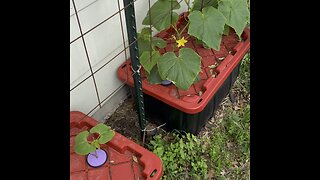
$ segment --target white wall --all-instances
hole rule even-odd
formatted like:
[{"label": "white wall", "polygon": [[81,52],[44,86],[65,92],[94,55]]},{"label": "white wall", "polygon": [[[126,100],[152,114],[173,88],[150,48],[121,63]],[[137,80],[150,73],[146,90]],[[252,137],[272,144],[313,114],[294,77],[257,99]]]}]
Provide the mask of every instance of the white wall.
[{"label": "white wall", "polygon": [[[100,110],[105,114],[111,111],[118,106],[121,101],[127,97],[128,91],[123,82],[119,80],[116,73],[117,69],[125,60],[126,55],[124,51],[118,56],[113,58],[124,49],[122,35],[119,11],[117,0],[75,0],[75,5],[77,10],[81,28],[84,35],[83,38],[78,38],[81,35],[72,1],[70,0],[70,43],[70,77],[70,111],[80,111],[91,116]],[[135,3],[136,23],[139,31],[142,27],[141,23],[148,10],[148,0],[137,0]],[[124,9],[121,13],[124,30],[125,44],[128,46],[126,30]],[[111,16],[113,16],[96,28],[89,32],[89,30]],[[182,8],[178,13],[187,10],[186,5],[182,2]],[[119,0],[121,10],[123,7],[123,0]],[[93,72],[97,71],[95,74],[91,75],[89,61]],[[129,49],[126,50],[127,56],[129,58]],[[152,5],[156,0],[151,0]],[[85,46],[87,50],[86,55]]]}]

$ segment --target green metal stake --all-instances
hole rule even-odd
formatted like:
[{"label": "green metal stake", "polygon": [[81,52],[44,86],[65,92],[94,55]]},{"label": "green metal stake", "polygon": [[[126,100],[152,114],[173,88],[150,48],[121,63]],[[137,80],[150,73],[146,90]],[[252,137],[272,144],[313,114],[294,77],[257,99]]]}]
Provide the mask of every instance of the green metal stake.
[{"label": "green metal stake", "polygon": [[140,74],[140,70],[141,66],[139,60],[139,53],[137,37],[136,25],[135,16],[134,4],[133,0],[123,0],[125,9],[125,14],[127,30],[128,38],[130,46],[129,48],[130,52],[131,62],[132,69],[134,73],[133,75],[134,81],[134,94],[136,102],[138,106],[138,113],[139,123],[141,130],[141,135],[143,143],[144,143],[145,133],[145,128],[146,124],[144,106],[144,102],[142,88],[142,82]]}]

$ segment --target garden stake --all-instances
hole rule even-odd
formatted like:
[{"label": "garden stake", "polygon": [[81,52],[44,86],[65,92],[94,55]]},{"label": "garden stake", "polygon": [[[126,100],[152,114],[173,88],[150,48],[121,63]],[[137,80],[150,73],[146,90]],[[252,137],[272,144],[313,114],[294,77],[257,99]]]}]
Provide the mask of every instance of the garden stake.
[{"label": "garden stake", "polygon": [[129,48],[130,52],[131,62],[132,66],[131,67],[133,71],[134,85],[134,94],[136,103],[138,106],[138,115],[140,128],[140,132],[143,143],[144,145],[145,135],[145,128],[146,124],[144,106],[144,102],[142,88],[142,82],[140,74],[140,70],[141,66],[139,60],[138,37],[137,39],[136,23],[135,18],[134,1],[132,0],[123,0],[125,9],[125,14],[127,30],[127,33],[130,46]]}]

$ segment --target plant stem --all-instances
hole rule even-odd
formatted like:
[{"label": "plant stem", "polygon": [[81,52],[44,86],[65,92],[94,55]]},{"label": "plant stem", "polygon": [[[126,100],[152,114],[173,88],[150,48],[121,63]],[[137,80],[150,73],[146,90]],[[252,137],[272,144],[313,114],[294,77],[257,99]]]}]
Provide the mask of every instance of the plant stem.
[{"label": "plant stem", "polygon": [[97,159],[98,157],[98,156],[96,151],[95,149],[94,154],[91,155],[94,155]]},{"label": "plant stem", "polygon": [[186,26],[187,28],[190,22],[188,20],[188,22],[182,30],[181,33],[186,29]]},{"label": "plant stem", "polygon": [[180,34],[176,27],[174,27],[176,26],[172,24],[173,29],[175,30],[178,37],[176,38],[180,39]]},{"label": "plant stem", "polygon": [[100,133],[99,136],[98,135],[97,140],[100,139],[101,135]]},{"label": "plant stem", "polygon": [[188,26],[190,22],[188,20],[188,22],[183,28],[180,33],[174,25],[172,25],[172,26],[175,31],[176,31],[177,37],[179,39],[181,39],[181,34]]}]

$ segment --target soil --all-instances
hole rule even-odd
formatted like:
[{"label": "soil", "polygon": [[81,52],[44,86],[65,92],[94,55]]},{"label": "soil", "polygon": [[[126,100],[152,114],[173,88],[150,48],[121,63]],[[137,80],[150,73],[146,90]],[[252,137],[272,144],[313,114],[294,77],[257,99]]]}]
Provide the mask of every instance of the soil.
[{"label": "soil", "polygon": [[[133,96],[129,96],[116,110],[106,121],[105,124],[109,125],[113,129],[117,132],[129,139],[130,139],[137,143],[141,145],[143,145],[142,136],[141,138],[139,122],[137,111],[137,108],[135,104]],[[147,121],[147,124],[146,129],[152,129],[157,127],[156,125],[152,123]],[[146,134],[146,138],[145,142],[149,141],[151,137],[149,132],[147,133]]]},{"label": "soil", "polygon": [[113,129],[117,132],[126,137],[137,142],[140,138],[139,126],[139,122],[137,114],[137,112],[134,105],[134,101],[132,97],[129,97],[124,101],[108,119],[106,119],[105,124],[109,125]]}]

